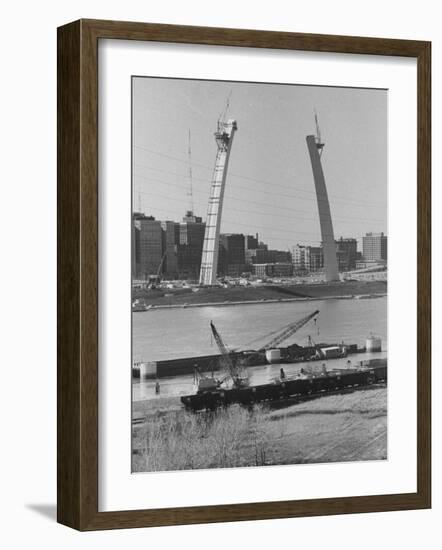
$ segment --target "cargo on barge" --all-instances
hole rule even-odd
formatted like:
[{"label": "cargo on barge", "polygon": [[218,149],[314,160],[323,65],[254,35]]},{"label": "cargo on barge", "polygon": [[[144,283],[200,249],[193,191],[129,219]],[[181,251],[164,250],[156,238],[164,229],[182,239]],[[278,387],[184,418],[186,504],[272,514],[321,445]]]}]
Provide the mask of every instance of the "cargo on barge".
[{"label": "cargo on barge", "polygon": [[299,397],[300,398],[318,396],[333,392],[354,388],[368,387],[374,384],[387,382],[387,359],[376,359],[374,360],[362,361],[360,366],[356,368],[333,369],[328,371],[324,369],[318,373],[307,373],[301,372],[296,378],[275,380],[271,383],[254,386],[211,389],[207,391],[203,389],[192,395],[181,396],[181,401],[187,409],[192,411],[213,410],[219,407],[228,406],[235,403],[248,406],[258,403],[269,402]]}]

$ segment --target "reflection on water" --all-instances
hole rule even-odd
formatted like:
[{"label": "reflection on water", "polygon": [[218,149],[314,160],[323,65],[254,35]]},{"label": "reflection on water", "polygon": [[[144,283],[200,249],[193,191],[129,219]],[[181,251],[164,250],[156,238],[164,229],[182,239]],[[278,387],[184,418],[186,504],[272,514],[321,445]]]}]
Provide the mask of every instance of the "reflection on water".
[{"label": "reflection on water", "polygon": [[[180,308],[168,310],[154,310],[133,314],[133,361],[151,361],[219,353],[212,338],[209,323],[212,319],[229,349],[259,348],[260,335],[265,342],[265,335],[318,309],[320,310],[317,323],[310,322],[284,344],[295,342],[306,346],[309,334],[316,343],[325,342],[329,343],[346,342],[363,346],[367,337],[372,333],[381,336],[383,343],[382,354],[358,355],[356,360],[387,355],[387,297],[372,299],[342,299],[318,301],[244,305],[221,307]],[[161,379],[161,396],[186,394],[193,391],[193,375]],[[249,368],[250,381],[253,385],[265,383],[278,376],[280,364]],[[133,384],[133,397],[134,401],[155,398],[154,382],[135,380]],[[292,365],[283,365],[288,376],[299,371],[303,364],[299,363]],[[345,366],[346,360],[330,361],[330,368]],[[354,361],[357,357],[349,357]]]}]

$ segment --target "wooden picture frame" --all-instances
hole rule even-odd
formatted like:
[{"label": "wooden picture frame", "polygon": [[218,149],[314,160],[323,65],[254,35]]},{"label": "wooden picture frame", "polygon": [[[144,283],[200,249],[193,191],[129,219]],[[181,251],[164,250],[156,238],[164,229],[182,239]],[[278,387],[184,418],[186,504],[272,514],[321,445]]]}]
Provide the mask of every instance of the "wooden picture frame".
[{"label": "wooden picture frame", "polygon": [[[91,530],[278,518],[430,508],[431,504],[430,396],[431,298],[430,241],[431,95],[430,82],[431,46],[429,42],[386,39],[198,27],[95,20],[80,20],[58,28],[58,352],[58,522],[82,531]],[[412,57],[417,59],[418,83],[418,172],[418,246],[417,251],[418,295],[417,460],[417,493],[411,493],[223,505],[107,512],[98,512],[98,184],[98,43],[100,39],[133,40],[338,53]]]}]

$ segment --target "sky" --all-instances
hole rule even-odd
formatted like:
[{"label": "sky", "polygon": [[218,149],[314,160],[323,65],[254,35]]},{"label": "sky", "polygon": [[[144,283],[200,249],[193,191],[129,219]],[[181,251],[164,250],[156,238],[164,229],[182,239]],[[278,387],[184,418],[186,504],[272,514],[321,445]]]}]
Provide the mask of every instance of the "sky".
[{"label": "sky", "polygon": [[[133,77],[133,208],[161,220],[180,221],[193,202],[193,211],[205,220],[212,176],[217,149],[214,137],[217,121],[229,100],[227,117],[237,120],[238,129],[233,141],[226,183],[221,229],[222,233],[258,234],[272,248],[289,250],[297,244],[318,245],[321,239],[313,177],[305,137],[315,133],[314,111],[317,112],[324,147],[322,162],[330,202],[335,238],[357,237],[360,248],[363,234],[371,231],[387,233],[387,113],[388,91],[382,90],[326,87],[284,84],[250,83]],[[191,165],[192,185],[188,176]],[[191,153],[189,158],[189,130]]]}]

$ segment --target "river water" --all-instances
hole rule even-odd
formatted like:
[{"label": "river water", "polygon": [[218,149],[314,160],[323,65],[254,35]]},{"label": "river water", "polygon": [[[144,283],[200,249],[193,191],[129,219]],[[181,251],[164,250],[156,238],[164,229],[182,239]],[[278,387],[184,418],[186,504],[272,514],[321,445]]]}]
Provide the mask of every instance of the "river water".
[{"label": "river water", "polygon": [[[387,349],[387,297],[369,299],[332,299],[296,302],[204,307],[194,307],[151,310],[133,314],[133,361],[152,361],[219,353],[211,334],[209,323],[213,321],[227,346],[231,349],[258,349],[267,339],[267,334],[316,310],[320,311],[317,322],[310,321],[282,346],[295,342],[301,345],[307,345],[309,334],[316,343],[356,343],[363,346],[367,337],[372,333],[382,338],[383,345],[381,353],[350,356],[353,361],[373,357],[385,356]],[[161,379],[161,396],[186,394],[193,392],[193,375]],[[278,375],[280,364],[260,367],[248,368],[251,384],[266,383]],[[133,397],[134,401],[155,398],[154,380],[133,380]],[[299,371],[303,364],[283,365],[288,376]],[[347,360],[335,360],[330,362],[330,368],[344,366]]]}]

